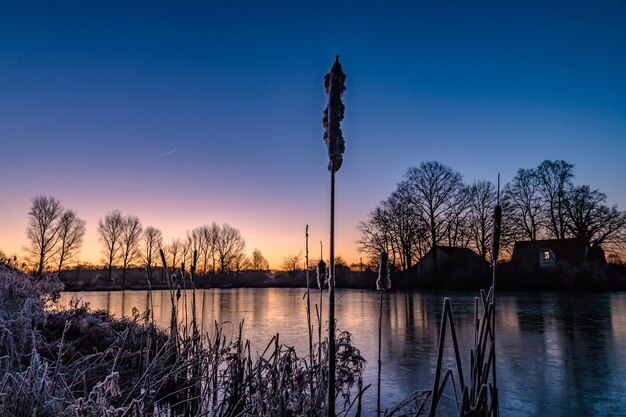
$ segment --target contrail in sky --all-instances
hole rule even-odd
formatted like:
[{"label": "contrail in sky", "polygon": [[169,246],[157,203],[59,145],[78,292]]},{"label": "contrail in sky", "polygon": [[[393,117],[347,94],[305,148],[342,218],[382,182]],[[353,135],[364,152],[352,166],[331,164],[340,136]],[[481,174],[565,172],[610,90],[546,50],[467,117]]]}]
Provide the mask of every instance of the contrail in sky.
[{"label": "contrail in sky", "polygon": [[164,157],[174,153],[178,151],[178,149],[173,149],[175,150],[172,150],[161,155],[156,158],[159,159],[160,159]]}]

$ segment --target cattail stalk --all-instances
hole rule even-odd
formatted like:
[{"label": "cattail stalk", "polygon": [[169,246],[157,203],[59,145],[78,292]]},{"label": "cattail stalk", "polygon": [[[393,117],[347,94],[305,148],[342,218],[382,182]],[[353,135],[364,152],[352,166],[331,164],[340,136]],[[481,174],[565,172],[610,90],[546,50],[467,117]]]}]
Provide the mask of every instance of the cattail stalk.
[{"label": "cattail stalk", "polygon": [[500,204],[499,187],[500,189],[500,177],[498,173],[498,187],[497,204],[494,209],[493,218],[493,228],[491,244],[492,260],[492,289],[491,289],[493,309],[492,320],[492,336],[491,336],[493,347],[494,356],[492,369],[493,385],[493,396],[492,400],[494,412],[494,416],[498,417],[499,413],[498,397],[497,392],[496,366],[495,353],[495,345],[496,333],[495,329],[496,323],[496,310],[495,306],[496,300],[496,270],[499,253],[502,213],[502,208]]},{"label": "cattail stalk", "polygon": [[310,285],[309,264],[309,260],[308,237],[309,237],[308,230],[308,225],[306,225],[305,234],[305,238],[306,242],[305,247],[305,259],[306,281],[307,289],[306,293],[307,305],[306,309],[307,313],[307,322],[309,341],[309,354],[311,366],[313,366],[313,351],[312,336],[311,315],[310,292]]},{"label": "cattail stalk", "polygon": [[336,360],[335,343],[335,316],[334,312],[335,304],[335,271],[334,248],[334,206],[335,184],[335,172],[339,170],[342,164],[345,147],[340,126],[344,116],[344,107],[341,98],[345,90],[345,75],[339,62],[338,55],[330,71],[324,78],[325,91],[329,98],[328,103],[323,115],[324,139],[328,148],[329,160],[328,168],[331,174],[330,229],[330,254],[329,277],[329,342],[328,346],[329,354],[328,413],[328,417],[335,417],[335,364]]},{"label": "cattail stalk", "polygon": [[[326,265],[322,258],[323,254],[321,249],[320,255],[320,259],[317,266],[317,280],[318,286],[320,293],[320,297],[318,315],[318,360],[321,360],[322,323],[323,307],[323,291],[327,278],[327,270]],[[320,240],[320,249],[322,244]]]},{"label": "cattail stalk", "polygon": [[330,257],[328,275],[328,305],[329,335],[328,350],[329,364],[328,368],[329,372],[328,395],[328,417],[335,417],[335,371],[336,359],[335,336],[335,273],[334,250],[334,202],[335,180],[335,171],[333,167],[333,163],[331,160],[331,196],[330,219]]},{"label": "cattail stalk", "polygon": [[379,265],[379,271],[378,278],[376,282],[376,287],[380,294],[378,337],[378,376],[377,399],[377,415],[380,417],[381,413],[381,370],[382,364],[381,357],[382,335],[382,322],[383,300],[383,293],[391,288],[390,270],[389,269],[388,255],[386,251],[382,251],[380,254]]}]

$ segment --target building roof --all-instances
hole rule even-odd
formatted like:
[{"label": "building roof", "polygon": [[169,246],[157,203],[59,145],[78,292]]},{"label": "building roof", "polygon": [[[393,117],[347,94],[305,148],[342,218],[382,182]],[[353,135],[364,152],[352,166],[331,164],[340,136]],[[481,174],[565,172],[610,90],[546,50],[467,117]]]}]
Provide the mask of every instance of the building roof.
[{"label": "building roof", "polygon": [[[456,262],[462,262],[470,260],[474,261],[478,261],[488,263],[483,258],[471,249],[466,248],[443,246],[438,245],[437,247],[438,254],[444,254],[448,260]],[[432,249],[426,253],[426,255],[417,263],[423,262],[427,262],[432,256]]]},{"label": "building roof", "polygon": [[560,263],[564,262],[573,265],[577,265],[585,261],[589,250],[588,244],[585,239],[577,238],[571,238],[567,239],[558,239],[527,241],[516,241],[513,249],[512,262],[532,266],[538,265],[540,254],[546,251],[551,251],[554,255],[556,262]]}]

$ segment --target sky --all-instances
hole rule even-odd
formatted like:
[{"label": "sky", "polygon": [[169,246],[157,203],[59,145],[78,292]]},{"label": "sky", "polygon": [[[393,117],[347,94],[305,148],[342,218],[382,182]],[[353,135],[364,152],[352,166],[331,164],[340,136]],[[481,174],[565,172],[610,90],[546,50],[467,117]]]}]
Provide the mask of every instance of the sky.
[{"label": "sky", "polygon": [[563,159],[574,164],[575,182],[597,188],[608,194],[608,203],[626,209],[626,4],[622,2],[394,2],[242,2],[142,2],[138,1],[46,2],[0,3],[0,249],[9,254],[22,254],[30,200],[36,195],[52,195],[88,222],[81,260],[99,263],[101,250],[96,231],[97,221],[113,209],[139,216],[144,226],[160,227],[167,242],[197,226],[218,222],[236,226],[247,241],[248,254],[258,247],[275,268],[287,256],[304,250],[304,226],[309,225],[312,257],[318,257],[320,240],[328,257],[330,180],[321,119],[326,100],[322,80],[338,53],[347,77],[343,130],[347,148],[336,181],[336,252],[351,262],[357,261],[358,222],[395,188],[408,168],[435,159],[460,172],[467,183],[481,179],[509,181],[519,168],[533,168],[545,159]]}]

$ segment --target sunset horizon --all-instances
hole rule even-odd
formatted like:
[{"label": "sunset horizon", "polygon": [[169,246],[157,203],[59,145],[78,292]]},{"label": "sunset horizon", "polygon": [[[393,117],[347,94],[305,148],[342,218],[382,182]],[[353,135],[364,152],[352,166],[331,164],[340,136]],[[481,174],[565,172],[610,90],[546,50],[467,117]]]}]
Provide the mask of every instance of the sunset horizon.
[{"label": "sunset horizon", "polygon": [[199,1],[32,2],[25,0],[0,5],[0,327],[0,416],[249,417],[267,416],[354,417],[384,416],[569,417],[625,415],[626,397],[626,1],[527,2]]}]

